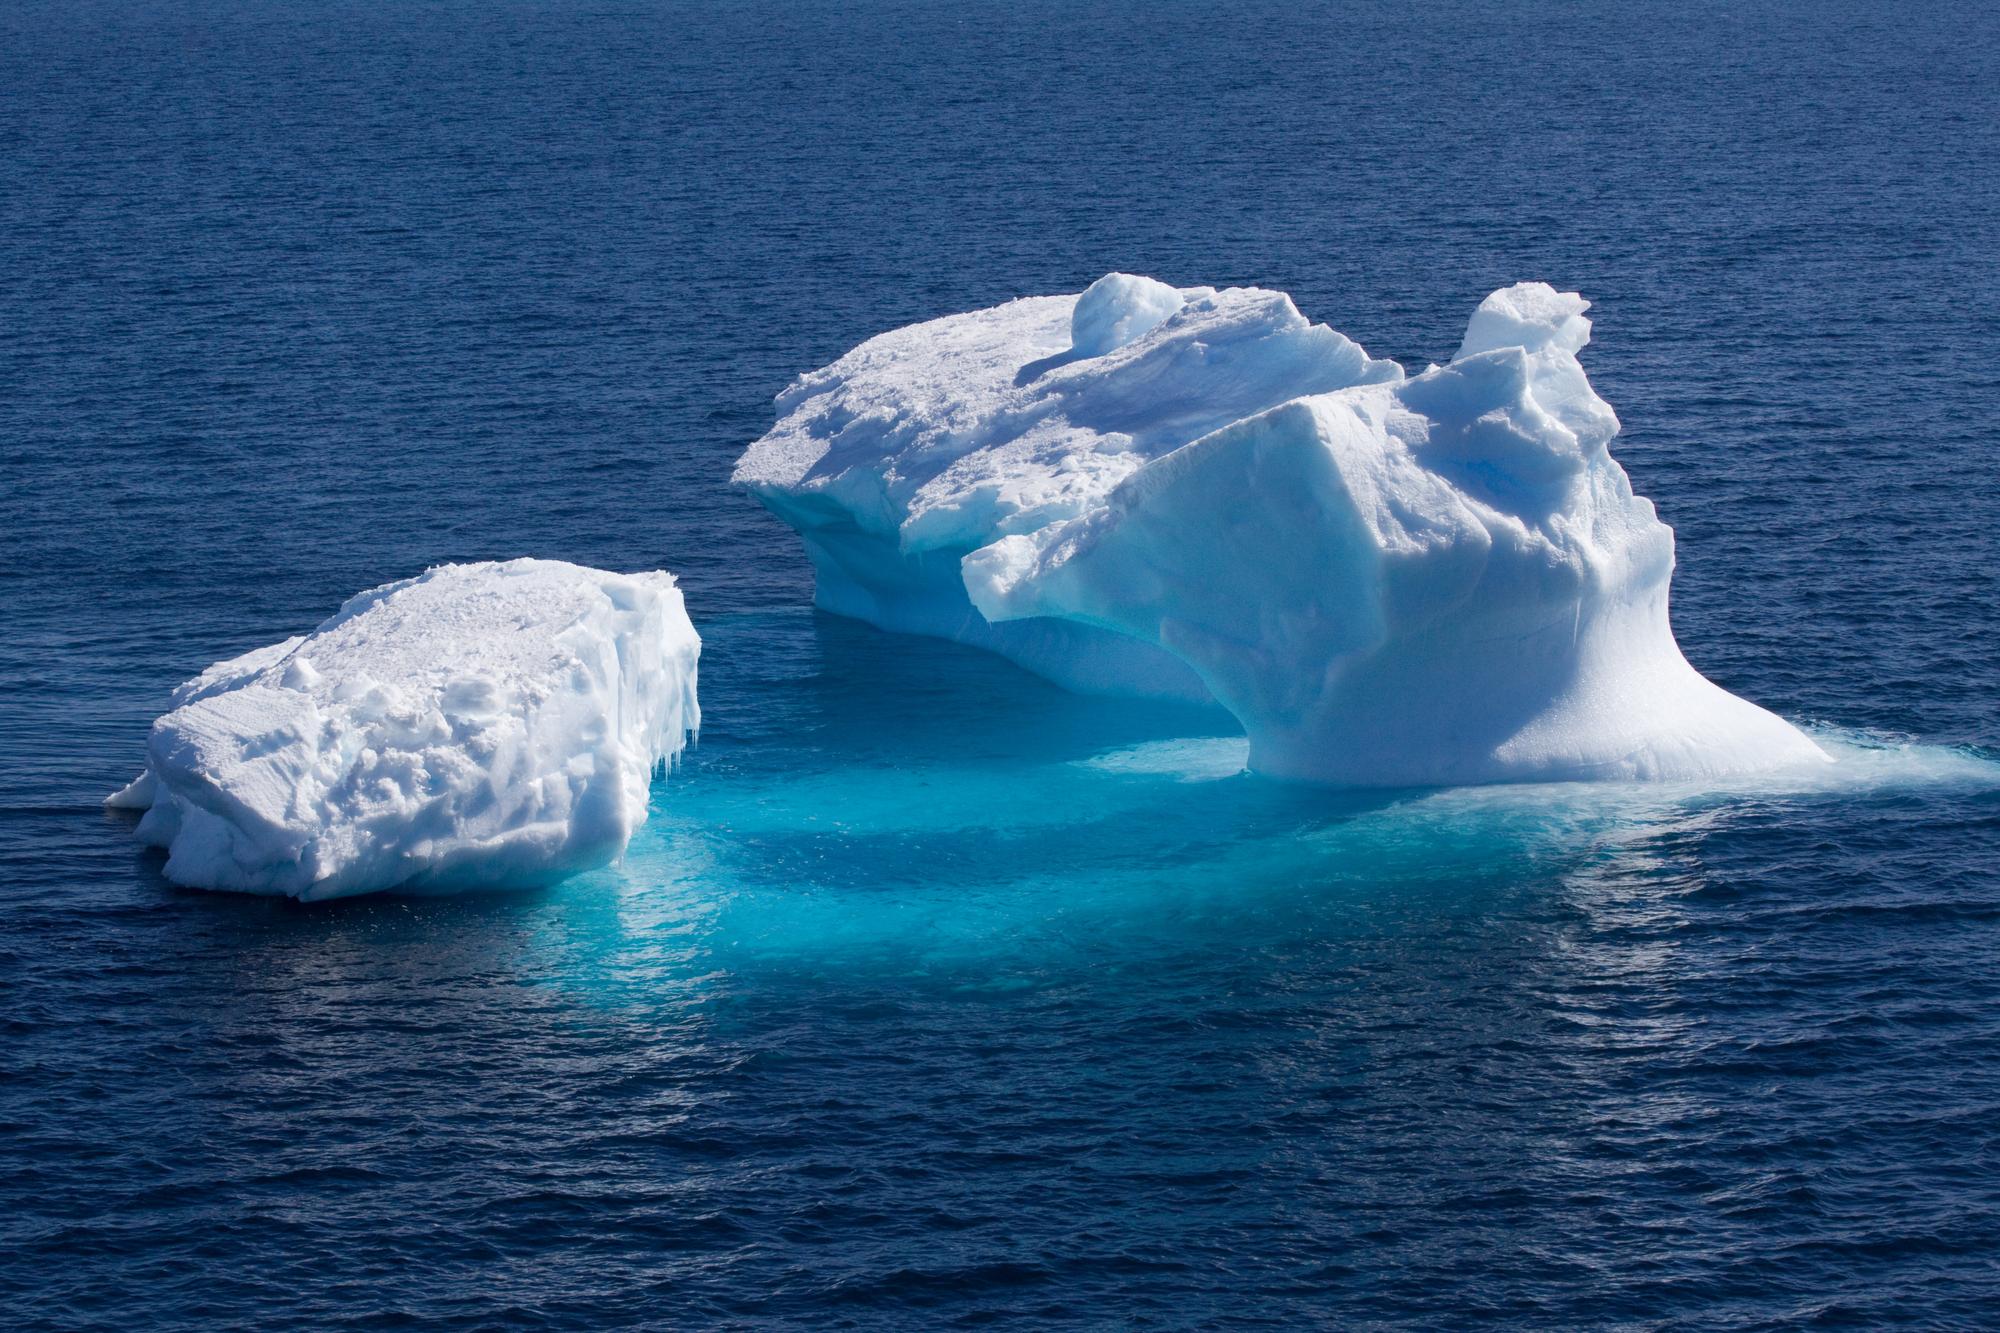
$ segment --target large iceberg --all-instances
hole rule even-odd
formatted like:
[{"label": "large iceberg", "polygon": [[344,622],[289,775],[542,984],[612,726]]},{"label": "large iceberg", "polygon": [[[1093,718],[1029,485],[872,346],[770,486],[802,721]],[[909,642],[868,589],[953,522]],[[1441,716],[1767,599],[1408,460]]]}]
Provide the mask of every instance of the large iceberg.
[{"label": "large iceberg", "polygon": [[696,687],[700,643],[671,574],[615,574],[543,559],[447,566],[355,596],[316,630],[214,665],[179,688],[149,736],[145,771],[106,804],[144,810],[140,838],[169,851],[164,873],[178,884],[319,900],[396,887],[416,890],[537,885],[614,860],[645,816],[651,779],[700,723]]},{"label": "large iceberg", "polygon": [[820,605],[891,629],[930,633],[988,647],[1075,689],[1221,702],[1243,723],[1254,769],[1281,777],[1364,786],[1604,778],[1705,778],[1825,758],[1797,728],[1707,682],[1682,657],[1667,620],[1674,537],[1607,451],[1619,424],[1576,360],[1590,333],[1583,298],[1532,282],[1491,294],[1475,312],[1457,356],[1414,377],[1301,315],[1285,294],[1257,289],[1175,289],[1148,279],[1113,273],[1078,297],[1035,297],[882,334],[779,395],[777,425],[741,457],[735,478],[800,532],[817,574]]}]

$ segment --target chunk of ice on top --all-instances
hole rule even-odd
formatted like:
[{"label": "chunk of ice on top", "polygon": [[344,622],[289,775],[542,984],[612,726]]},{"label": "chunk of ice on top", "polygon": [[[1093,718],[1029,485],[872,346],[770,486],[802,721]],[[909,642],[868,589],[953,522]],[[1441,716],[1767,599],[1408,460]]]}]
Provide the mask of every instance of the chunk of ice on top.
[{"label": "chunk of ice on top", "polygon": [[1071,339],[1074,350],[1082,356],[1095,357],[1125,346],[1148,333],[1182,309],[1186,301],[1178,290],[1154,279],[1115,272],[1098,279],[1078,297],[1071,319]]}]

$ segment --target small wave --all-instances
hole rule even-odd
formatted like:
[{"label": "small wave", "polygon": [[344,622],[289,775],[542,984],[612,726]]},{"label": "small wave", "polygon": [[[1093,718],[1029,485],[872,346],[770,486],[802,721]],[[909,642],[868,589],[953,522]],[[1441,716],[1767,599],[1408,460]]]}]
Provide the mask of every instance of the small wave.
[{"label": "small wave", "polygon": [[1170,777],[1189,782],[1214,781],[1242,775],[1248,764],[1248,741],[1242,736],[1164,739],[1109,751],[1076,762],[1080,767],[1106,773]]},{"label": "small wave", "polygon": [[1806,727],[1832,762],[1811,761],[1722,778],[1657,783],[1634,781],[1503,785],[1440,789],[1422,799],[1473,804],[1511,805],[1526,799],[1576,805],[1700,806],[1741,799],[1774,799],[1945,788],[1974,791],[2000,790],[2000,761],[1968,748],[1923,744],[1906,737],[1831,727]]},{"label": "small wave", "polygon": [[[1511,803],[1530,793],[1540,799],[1556,794],[1570,798],[1588,791],[1615,797],[1635,793],[1674,801],[1731,796],[1786,796],[1943,787],[1977,790],[2000,790],[2000,760],[1970,748],[1933,745],[1892,734],[1821,726],[1804,728],[1834,762],[1796,764],[1729,778],[1662,783],[1640,782],[1506,784],[1430,789],[1425,795]],[[1173,778],[1186,782],[1210,782],[1242,775],[1248,769],[1248,743],[1245,738],[1224,736],[1167,739],[1114,749],[1075,762],[1078,767],[1105,773]]]},{"label": "small wave", "polygon": [[1841,791],[1947,786],[1976,790],[2000,790],[2000,759],[1971,748],[1925,744],[1908,737],[1850,729],[1807,727],[1807,731],[1836,762],[1796,773],[1783,772],[1771,776],[1780,790]]}]

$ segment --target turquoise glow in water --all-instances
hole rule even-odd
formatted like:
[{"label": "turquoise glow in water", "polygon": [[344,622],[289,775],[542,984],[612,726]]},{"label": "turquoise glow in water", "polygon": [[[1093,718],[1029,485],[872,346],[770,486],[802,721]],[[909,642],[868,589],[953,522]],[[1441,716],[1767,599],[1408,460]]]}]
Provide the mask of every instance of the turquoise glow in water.
[{"label": "turquoise glow in water", "polygon": [[[779,612],[726,618],[709,626],[710,660],[728,666],[764,654],[801,674],[755,683],[753,718],[728,680],[711,688],[708,731],[679,769],[656,786],[654,815],[620,864],[567,892],[607,895],[672,939],[696,970],[770,960],[937,971],[1088,967],[1108,955],[1221,942],[1250,947],[1372,910],[1383,896],[1431,895],[1440,910],[1480,897],[1480,886],[1630,872],[1656,844],[1861,801],[2000,793],[2000,764],[1978,753],[1824,728],[1816,734],[1835,762],[1723,784],[1582,784],[1372,792],[1319,791],[1263,780],[1245,770],[1246,744],[1225,715],[1070,696],[975,650],[879,633],[834,617]],[[644,949],[647,933],[619,930],[606,947]]]}]

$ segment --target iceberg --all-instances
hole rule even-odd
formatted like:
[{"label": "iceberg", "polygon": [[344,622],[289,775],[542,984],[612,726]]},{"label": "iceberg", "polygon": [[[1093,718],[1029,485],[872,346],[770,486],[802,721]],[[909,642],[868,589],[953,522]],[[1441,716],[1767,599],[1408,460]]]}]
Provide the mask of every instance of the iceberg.
[{"label": "iceberg", "polygon": [[551,560],[441,566],[356,596],[312,632],[215,664],[178,688],[148,737],[146,769],[106,805],[144,811],[137,836],[168,851],[164,874],[180,885],[321,900],[398,887],[418,891],[538,885],[615,860],[646,816],[650,782],[698,726],[697,671],[700,644],[673,576],[665,573],[615,574]]},{"label": "iceberg", "polygon": [[1577,360],[1589,337],[1588,301],[1538,282],[1514,285],[1481,302],[1452,361],[1414,376],[1301,314],[1285,294],[1252,288],[1179,288],[1112,273],[1080,295],[1029,298],[880,335],[780,394],[775,427],[742,455],[734,477],[802,536],[825,610],[987,647],[1074,689],[1221,703],[1246,730],[1251,768],[1276,777],[1344,785],[1399,786],[1597,779],[1704,779],[1826,759],[1798,728],[1708,682],[1682,657],[1668,620],[1674,537],[1608,451],[1620,425]]}]

